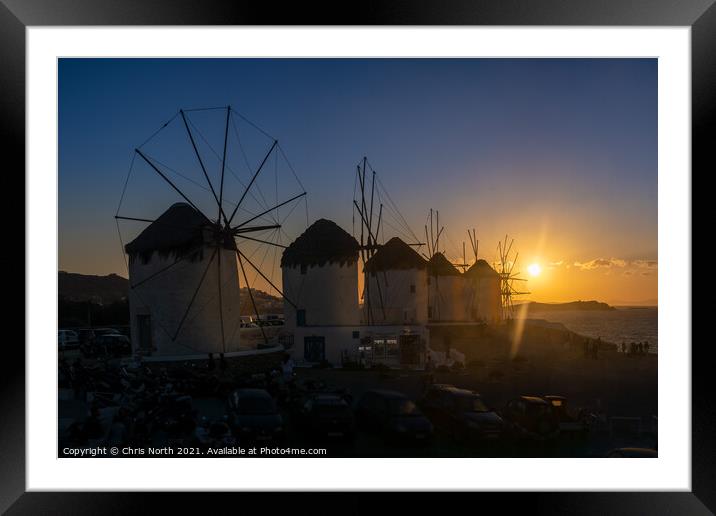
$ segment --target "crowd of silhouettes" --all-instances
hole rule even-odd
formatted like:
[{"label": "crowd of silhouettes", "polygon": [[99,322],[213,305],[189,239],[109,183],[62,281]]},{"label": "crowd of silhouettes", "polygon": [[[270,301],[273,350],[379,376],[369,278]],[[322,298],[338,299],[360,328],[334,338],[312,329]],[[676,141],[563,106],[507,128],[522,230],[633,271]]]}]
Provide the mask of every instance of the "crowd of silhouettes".
[{"label": "crowd of silhouettes", "polygon": [[[294,363],[289,354],[283,356],[280,364],[270,361],[257,371],[230,367],[228,358],[222,353],[208,355],[207,362],[186,362],[180,367],[155,367],[143,366],[131,367],[111,361],[84,361],[78,357],[74,362],[60,357],[58,386],[65,390],[62,400],[86,402],[86,415],[72,415],[73,422],[60,434],[63,446],[93,446],[99,444],[145,446],[155,442],[166,442],[195,444],[201,432],[197,433],[198,411],[193,405],[193,398],[209,398],[226,399],[235,388],[246,387],[266,389],[277,401],[286,402],[294,385]],[[220,422],[218,417],[204,422],[210,426]]]},{"label": "crowd of silhouettes", "polygon": [[623,341],[621,345],[621,352],[630,355],[647,355],[650,351],[650,345],[648,341],[640,342],[635,342],[627,343]]}]

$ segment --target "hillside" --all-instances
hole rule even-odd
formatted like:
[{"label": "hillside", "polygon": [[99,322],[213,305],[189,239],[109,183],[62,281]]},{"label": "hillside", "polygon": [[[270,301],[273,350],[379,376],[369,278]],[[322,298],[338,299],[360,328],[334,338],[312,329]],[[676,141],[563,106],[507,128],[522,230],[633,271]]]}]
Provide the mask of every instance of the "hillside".
[{"label": "hillside", "polygon": [[[58,278],[58,297],[64,301],[72,303],[87,302],[98,305],[108,305],[126,299],[129,286],[128,280],[116,274],[112,274],[105,276],[88,275],[59,271]],[[283,300],[264,291],[252,289],[253,296],[260,314],[283,313]],[[247,290],[244,286],[240,292],[241,305],[240,309],[241,315],[251,315],[255,313]]]},{"label": "hillside", "polygon": [[[252,289],[252,293],[260,315],[269,314],[283,314],[283,299],[260,290]],[[240,311],[241,315],[255,315],[251,300],[248,294],[248,290],[243,286],[240,290],[240,303],[241,301]]]},{"label": "hillside", "polygon": [[91,301],[98,304],[108,304],[126,298],[129,284],[127,279],[115,274],[104,276],[88,275],[59,271],[58,278],[58,296],[70,301]]}]

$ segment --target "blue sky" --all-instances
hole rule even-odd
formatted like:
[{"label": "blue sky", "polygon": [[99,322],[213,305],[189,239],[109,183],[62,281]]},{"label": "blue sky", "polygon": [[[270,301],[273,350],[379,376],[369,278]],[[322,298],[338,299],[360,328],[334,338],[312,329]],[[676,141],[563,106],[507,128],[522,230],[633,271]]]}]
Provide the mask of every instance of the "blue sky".
[{"label": "blue sky", "polygon": [[125,273],[113,217],[134,149],[180,108],[229,105],[278,139],[309,193],[309,216],[331,218],[350,231],[355,164],[366,154],[416,233],[421,234],[428,208],[438,208],[456,249],[468,227],[476,227],[488,260],[493,257],[498,238],[510,233],[524,253],[546,262],[583,263],[594,259],[657,260],[657,60],[648,59],[61,59],[59,65],[59,201],[60,269],[95,274]]}]

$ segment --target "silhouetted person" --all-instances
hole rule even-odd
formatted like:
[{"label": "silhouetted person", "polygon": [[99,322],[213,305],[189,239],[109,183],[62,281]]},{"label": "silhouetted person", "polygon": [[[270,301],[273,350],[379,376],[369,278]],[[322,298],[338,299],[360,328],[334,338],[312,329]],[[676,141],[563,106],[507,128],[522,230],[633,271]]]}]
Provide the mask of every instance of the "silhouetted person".
[{"label": "silhouetted person", "polygon": [[221,372],[224,372],[225,371],[227,367],[227,363],[223,352],[221,353],[220,354],[220,368]]},{"label": "silhouetted person", "polygon": [[214,360],[213,353],[209,353],[208,370],[211,371],[215,370],[216,365],[215,364]]},{"label": "silhouetted person", "polygon": [[290,355],[291,354],[286,353],[283,358],[281,368],[282,376],[284,383],[288,383],[292,381],[293,377],[293,373],[294,363]]}]

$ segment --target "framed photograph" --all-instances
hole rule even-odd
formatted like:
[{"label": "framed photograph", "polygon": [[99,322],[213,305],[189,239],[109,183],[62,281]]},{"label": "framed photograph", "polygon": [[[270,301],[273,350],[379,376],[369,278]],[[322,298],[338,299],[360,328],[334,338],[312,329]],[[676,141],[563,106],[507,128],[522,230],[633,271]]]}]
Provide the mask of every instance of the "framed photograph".
[{"label": "framed photograph", "polygon": [[[708,125],[713,119],[715,9],[709,1],[636,5],[545,2],[538,10],[486,1],[439,8],[426,2],[361,11],[355,20],[328,13],[321,26],[304,11],[279,15],[230,6],[160,3],[147,8],[98,2],[77,5],[6,1],[0,8],[6,70],[2,81],[10,148],[26,171],[26,350],[10,349],[4,392],[3,458],[2,507],[11,513],[36,512],[49,504],[59,513],[83,511],[78,491],[530,491],[532,498],[506,500],[507,507],[549,505],[578,513],[710,513],[713,509],[714,408],[709,399],[710,348],[693,342],[692,313],[706,310],[692,295],[692,171],[709,163]],[[143,506],[140,496],[102,494],[85,507],[91,512],[117,502],[127,512]]]}]

